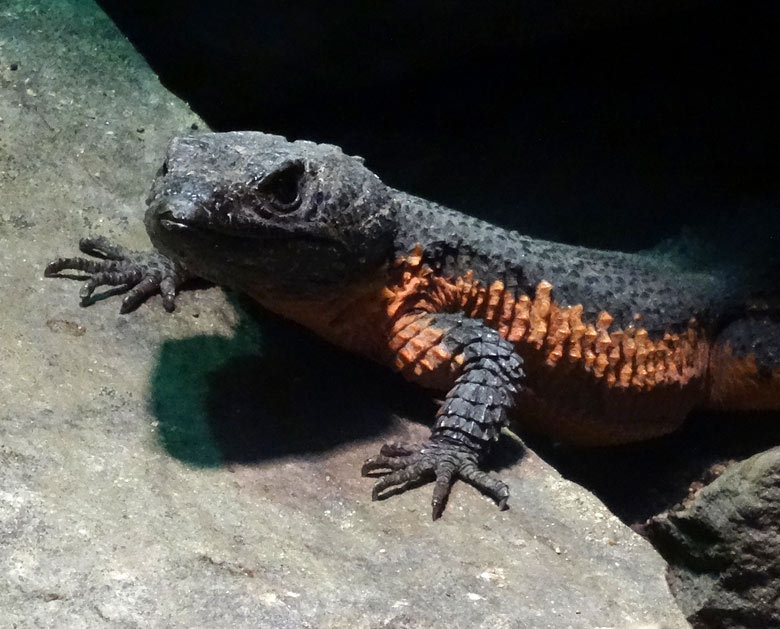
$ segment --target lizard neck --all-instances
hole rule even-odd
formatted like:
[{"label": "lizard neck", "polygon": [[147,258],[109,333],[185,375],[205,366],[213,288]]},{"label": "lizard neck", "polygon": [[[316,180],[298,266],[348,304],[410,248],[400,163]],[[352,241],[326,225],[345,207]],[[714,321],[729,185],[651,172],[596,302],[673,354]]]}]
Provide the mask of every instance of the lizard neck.
[{"label": "lizard neck", "polygon": [[263,291],[248,289],[248,294],[269,310],[301,325],[333,344],[348,351],[364,355],[381,362],[386,353],[385,335],[386,323],[388,271],[384,269],[378,277],[349,285],[332,294],[316,298],[299,298],[271,297]]}]

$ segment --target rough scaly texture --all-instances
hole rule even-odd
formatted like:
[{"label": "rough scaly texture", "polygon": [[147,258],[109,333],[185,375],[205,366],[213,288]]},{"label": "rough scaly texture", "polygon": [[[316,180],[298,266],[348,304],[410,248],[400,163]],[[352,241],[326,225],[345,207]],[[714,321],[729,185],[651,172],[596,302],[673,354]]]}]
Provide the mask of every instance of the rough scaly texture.
[{"label": "rough scaly texture", "polygon": [[104,259],[60,258],[46,267],[47,276],[71,268],[91,275],[81,294],[85,305],[98,285],[128,285],[123,312],[160,290],[165,308],[172,309],[178,285],[194,275],[246,292],[268,308],[307,327],[338,345],[389,365],[414,382],[447,392],[428,443],[390,445],[364,463],[363,474],[390,471],[375,485],[374,498],[396,485],[434,478],[433,516],[441,515],[452,481],[459,476],[488,493],[503,507],[508,499],[507,485],[483,473],[478,466],[513,414],[522,428],[585,444],[614,444],[650,438],[674,430],[694,407],[780,409],[780,328],[775,307],[751,301],[751,289],[716,273],[689,273],[652,257],[582,248],[532,239],[387,187],[358,158],[347,156],[337,147],[250,132],[199,135],[174,139],[150,193],[145,223],[157,253],[128,253],[101,239],[83,240],[81,250]]}]

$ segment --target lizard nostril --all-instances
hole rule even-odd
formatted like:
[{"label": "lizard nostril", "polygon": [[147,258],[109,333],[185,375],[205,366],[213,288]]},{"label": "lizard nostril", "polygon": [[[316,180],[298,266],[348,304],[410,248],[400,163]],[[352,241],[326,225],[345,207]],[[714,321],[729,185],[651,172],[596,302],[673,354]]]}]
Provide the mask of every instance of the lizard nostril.
[{"label": "lizard nostril", "polygon": [[190,228],[190,221],[185,217],[183,212],[174,210],[177,209],[168,203],[162,202],[155,210],[154,215],[158,224],[165,229],[169,231],[181,231]]}]

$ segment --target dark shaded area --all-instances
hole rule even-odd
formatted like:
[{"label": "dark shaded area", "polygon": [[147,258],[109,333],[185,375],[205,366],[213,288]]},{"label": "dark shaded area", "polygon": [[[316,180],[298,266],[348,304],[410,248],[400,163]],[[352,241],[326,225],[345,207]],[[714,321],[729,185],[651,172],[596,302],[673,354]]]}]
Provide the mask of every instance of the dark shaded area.
[{"label": "dark shaded area", "polygon": [[588,488],[614,513],[626,523],[640,525],[653,516],[674,507],[685,499],[692,484],[707,483],[712,480],[710,469],[718,464],[747,458],[774,445],[780,444],[780,424],[776,413],[715,414],[700,412],[692,415],[679,431],[653,441],[612,448],[578,449],[552,444],[547,440],[536,438],[526,440],[535,451],[567,478]]},{"label": "dark shaded area", "polygon": [[206,335],[164,342],[152,376],[151,395],[163,445],[176,458],[195,465],[210,466],[233,462],[250,463],[287,455],[320,452],[354,440],[373,437],[389,429],[396,415],[431,422],[436,408],[426,392],[405,382],[385,368],[337,350],[306,331],[265,312],[247,300],[233,300],[241,319],[232,338]]},{"label": "dark shaded area", "polygon": [[[163,445],[170,454],[187,463],[208,467],[230,463],[251,463],[289,455],[321,452],[357,440],[371,438],[393,429],[398,418],[432,425],[437,407],[436,394],[409,383],[385,367],[337,349],[310,332],[267,312],[245,297],[231,299],[241,319],[232,338],[205,335],[164,342],[151,379],[151,397]],[[485,469],[494,471],[515,464],[524,451],[509,441],[491,455]],[[377,453],[366,449],[366,457]]]},{"label": "dark shaded area", "polygon": [[644,248],[678,232],[681,225],[703,223],[748,201],[774,199],[778,192],[778,134],[775,114],[780,108],[780,88],[773,59],[780,57],[780,10],[776,3],[707,1],[623,3],[601,0],[593,3],[528,1],[515,3],[427,2],[293,4],[201,1],[101,0],[101,4],[170,88],[185,99],[216,129],[255,129],[343,145],[346,151],[361,154],[388,183],[528,233],[586,244],[627,249]]},{"label": "dark shaded area", "polygon": [[[391,430],[397,417],[431,424],[437,407],[429,392],[408,383],[382,366],[337,350],[309,332],[268,313],[250,301],[242,298],[232,300],[242,318],[233,337],[203,336],[164,342],[152,379],[151,395],[162,443],[171,455],[192,465],[211,466],[234,462],[251,463],[288,455],[319,452]],[[638,525],[686,499],[690,485],[711,480],[709,469],[720,463],[743,459],[780,442],[780,426],[776,413],[738,414],[694,414],[679,431],[657,440],[622,447],[580,449],[552,443],[546,438],[522,435],[526,443],[567,478],[588,488],[626,523]],[[500,469],[516,464],[524,450],[505,437],[487,462],[487,468],[501,477]]]}]

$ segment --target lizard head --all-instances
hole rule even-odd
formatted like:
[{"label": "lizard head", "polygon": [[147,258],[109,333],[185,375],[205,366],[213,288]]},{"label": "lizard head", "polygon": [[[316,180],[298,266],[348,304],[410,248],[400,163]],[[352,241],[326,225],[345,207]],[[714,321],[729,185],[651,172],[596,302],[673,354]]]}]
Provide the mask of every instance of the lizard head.
[{"label": "lizard head", "polygon": [[173,139],[150,192],[145,222],[152,241],[159,250],[206,279],[260,296],[287,298],[314,298],[371,276],[389,260],[395,231],[390,190],[355,157],[347,156],[338,147],[303,141],[289,142],[283,137],[255,132],[206,133]]}]

